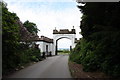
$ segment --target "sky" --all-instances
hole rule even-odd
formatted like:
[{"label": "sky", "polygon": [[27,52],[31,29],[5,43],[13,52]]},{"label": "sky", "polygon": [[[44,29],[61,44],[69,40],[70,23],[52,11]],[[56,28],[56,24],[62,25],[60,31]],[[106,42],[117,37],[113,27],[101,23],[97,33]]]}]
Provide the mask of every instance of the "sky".
[{"label": "sky", "polygon": [[[4,0],[7,4],[8,10],[11,12],[13,12],[17,14],[17,15],[23,23],[27,20],[36,24],[38,29],[41,31],[39,33],[38,31],[38,36],[43,36],[41,35],[51,38],[53,38],[53,29],[55,29],[55,26],[57,30],[62,29],[67,29],[71,30],[73,27],[73,25],[76,30],[76,38],[78,39],[82,37],[79,33],[81,31],[79,25],[80,27],[80,22],[82,15],[82,14],[77,7],[78,3],[74,0]],[[58,40],[58,47],[61,48],[67,48],[71,45],[71,41],[67,39],[63,39],[65,38]]]}]

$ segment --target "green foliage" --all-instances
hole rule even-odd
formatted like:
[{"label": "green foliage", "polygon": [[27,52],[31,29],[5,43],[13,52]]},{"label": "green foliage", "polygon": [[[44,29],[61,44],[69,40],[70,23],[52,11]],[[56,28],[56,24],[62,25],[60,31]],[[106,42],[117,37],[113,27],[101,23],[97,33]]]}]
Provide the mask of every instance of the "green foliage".
[{"label": "green foliage", "polygon": [[63,50],[59,50],[56,52],[63,53],[70,53],[70,51],[65,49]]},{"label": "green foliage", "polygon": [[[14,13],[9,12],[7,8],[7,4],[6,3],[0,2],[1,3],[2,3],[2,71],[3,71],[2,73],[3,75],[16,68],[17,67],[33,61],[40,61],[41,59],[41,54],[39,49],[37,48],[29,48],[29,45],[31,45],[24,42],[22,44],[20,41],[20,26],[18,22],[20,22],[20,21],[17,15]],[[34,32],[37,33],[37,32],[38,31]],[[35,31],[34,29],[33,31]]]},{"label": "green foliage", "polygon": [[80,61],[80,57],[81,57],[79,53],[80,47],[81,49],[80,44],[80,40],[79,43],[77,43],[76,47],[73,49],[72,50],[70,53],[70,55],[69,60],[70,60],[74,62],[81,63]]},{"label": "green foliage", "polygon": [[[20,60],[19,58],[20,63],[18,64],[25,64],[30,62],[33,61],[37,62],[41,60],[41,53],[39,49],[35,48],[29,48],[25,49],[23,51],[23,48],[19,55]],[[23,47],[23,44],[22,45]]]},{"label": "green foliage", "polygon": [[35,23],[29,22],[28,20],[26,21],[25,21],[23,25],[25,26],[23,27],[26,27],[29,32],[35,34],[37,34],[39,30],[38,29]]},{"label": "green foliage", "polygon": [[63,53],[69,53],[71,51],[67,50],[63,50]]},{"label": "green foliage", "polygon": [[16,24],[16,21],[19,19],[15,13],[13,13],[9,12],[7,8],[6,7],[6,3],[2,3],[2,17],[3,15],[2,20],[2,40],[3,38],[2,43],[2,49],[3,49],[2,51],[3,55],[2,53],[3,63],[3,71],[7,69],[10,69],[15,67],[18,61],[17,60],[16,54],[18,51],[16,48],[18,47],[19,43],[18,44],[19,38],[19,33],[18,35],[19,29],[18,24]]},{"label": "green foliage", "polygon": [[31,50],[29,51],[31,56],[30,59],[32,61],[40,61],[41,59],[41,54],[39,49],[37,48],[31,48],[33,49],[29,49]]},{"label": "green foliage", "polygon": [[83,65],[83,70],[86,71],[94,71],[98,70],[104,72],[109,75],[112,76],[116,77],[120,76],[120,66],[119,62],[120,62],[120,42],[120,27],[119,29],[120,23],[119,25],[120,21],[120,3],[86,3],[85,6],[80,7],[83,14],[82,20],[81,23],[81,33],[83,36],[82,41],[81,39],[79,44],[78,42],[75,48],[71,53],[70,56],[70,60],[74,61],[75,62],[79,63]]}]

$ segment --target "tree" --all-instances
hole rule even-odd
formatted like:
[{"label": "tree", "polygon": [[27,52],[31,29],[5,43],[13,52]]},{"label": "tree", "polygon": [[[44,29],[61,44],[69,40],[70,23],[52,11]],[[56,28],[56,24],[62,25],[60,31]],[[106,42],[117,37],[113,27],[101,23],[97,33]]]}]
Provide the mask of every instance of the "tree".
[{"label": "tree", "polygon": [[37,35],[37,34],[39,30],[36,25],[35,23],[29,22],[28,20],[26,21],[25,21],[23,25],[25,26],[23,27],[26,27],[29,32],[35,35]]},{"label": "tree", "polygon": [[[31,42],[35,40],[38,36],[37,35],[37,31],[38,29],[33,27],[36,27],[36,25],[32,23],[24,24],[28,26],[29,25],[31,26],[32,24],[32,28],[29,29],[29,31],[25,28],[19,19],[19,17],[15,14],[17,13],[12,13],[8,11],[7,4],[3,2],[0,2],[2,7],[2,71],[3,75],[4,75],[10,71],[14,70],[17,67],[23,65],[32,61],[37,61],[41,60],[40,50],[37,48],[30,48],[27,44],[23,44],[28,41],[28,42],[32,41]],[[30,31],[32,32],[29,32]],[[21,43],[22,42],[24,43]]]},{"label": "tree", "polygon": [[[76,61],[74,58],[75,62],[80,63],[83,65],[84,69],[84,71],[92,71],[99,70],[106,73],[106,74],[117,77],[120,76],[120,63],[119,65],[120,59],[119,60],[120,56],[120,36],[120,17],[120,2],[116,3],[96,3],[90,2],[92,3],[85,3],[85,5],[83,6],[78,6],[81,10],[83,14],[80,29],[81,27],[81,33],[83,37],[83,39],[79,42],[81,43],[77,45],[75,49],[77,50],[75,50],[72,54],[72,55],[76,55]],[[81,48],[78,50],[76,48],[79,48],[77,47]],[[73,53],[75,52],[78,52],[74,54]],[[78,56],[79,54],[79,58]]]},{"label": "tree", "polygon": [[3,72],[6,72],[6,70],[13,68],[18,65],[16,65],[18,61],[17,57],[18,59],[16,52],[17,54],[17,50],[16,48],[18,47],[19,43],[19,27],[17,23],[16,25],[16,21],[19,19],[15,13],[13,13],[9,12],[6,6],[8,5],[6,3],[2,3],[2,51],[3,55],[2,53],[3,63]]}]

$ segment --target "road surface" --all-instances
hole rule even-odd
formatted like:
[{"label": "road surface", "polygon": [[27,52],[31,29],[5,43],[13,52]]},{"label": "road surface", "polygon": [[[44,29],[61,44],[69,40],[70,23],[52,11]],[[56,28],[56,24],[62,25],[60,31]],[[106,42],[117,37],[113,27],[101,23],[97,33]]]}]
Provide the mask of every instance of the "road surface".
[{"label": "road surface", "polygon": [[59,55],[57,56],[49,57],[46,59],[30,66],[23,69],[14,73],[15,74],[10,75],[9,78],[71,78],[70,71],[69,73],[68,60],[68,55]]}]

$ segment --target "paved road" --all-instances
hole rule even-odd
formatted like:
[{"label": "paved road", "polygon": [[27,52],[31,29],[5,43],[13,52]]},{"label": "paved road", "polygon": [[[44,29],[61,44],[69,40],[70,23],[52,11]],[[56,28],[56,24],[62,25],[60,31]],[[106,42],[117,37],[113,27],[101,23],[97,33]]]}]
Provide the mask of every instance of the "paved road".
[{"label": "paved road", "polygon": [[69,73],[68,60],[68,55],[57,55],[59,56],[49,57],[45,60],[39,62],[33,65],[23,69],[15,73],[8,77],[11,78],[71,78],[70,71]]}]

